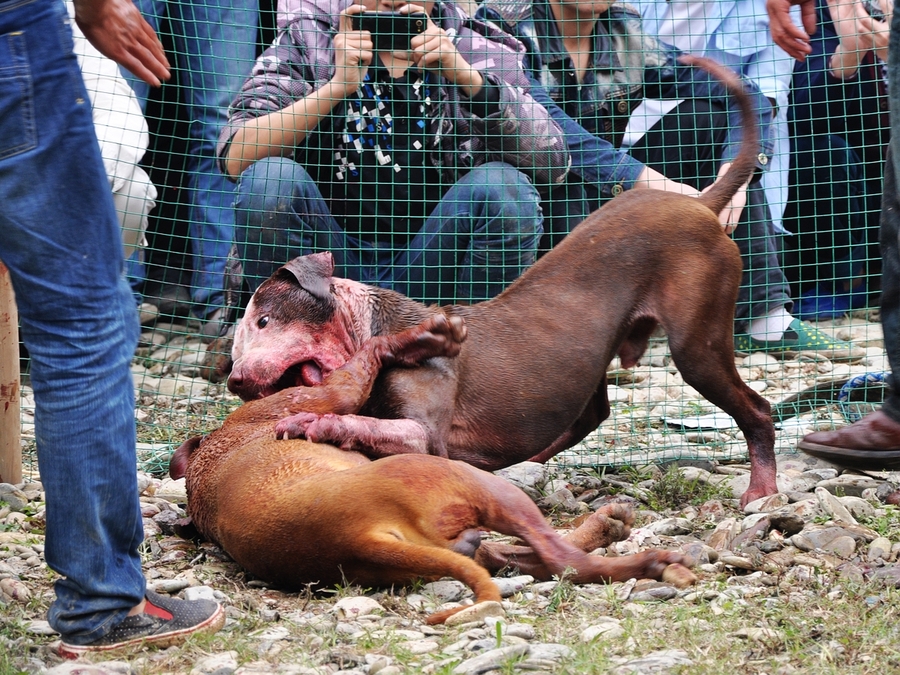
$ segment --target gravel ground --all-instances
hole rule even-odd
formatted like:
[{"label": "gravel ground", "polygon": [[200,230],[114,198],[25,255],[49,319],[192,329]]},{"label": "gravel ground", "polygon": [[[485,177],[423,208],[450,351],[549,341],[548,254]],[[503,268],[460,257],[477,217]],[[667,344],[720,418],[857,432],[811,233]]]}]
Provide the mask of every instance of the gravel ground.
[{"label": "gravel ground", "polygon": [[[363,589],[351,585],[286,594],[244,574],[217,546],[178,538],[172,524],[186,512],[183,483],[146,472],[159,470],[172,443],[212,426],[236,404],[221,386],[203,379],[204,346],[163,325],[146,332],[135,368],[143,472],[139,474],[146,531],[143,553],[149,585],[157,591],[188,597],[214,597],[226,606],[228,621],[219,635],[195,638],[182,647],[64,663],[54,652],[55,636],[44,621],[55,577],[43,561],[43,495],[38,476],[31,470],[25,484],[0,486],[0,673],[180,673],[225,675],[258,673],[341,674],[448,673],[764,673],[900,673],[900,638],[897,619],[900,545],[900,473],[853,473],[795,453],[796,439],[811,429],[831,427],[874,404],[858,400],[835,405],[836,382],[886,369],[879,325],[863,314],[824,326],[859,345],[861,355],[843,363],[808,354],[780,360],[757,353],[737,360],[743,378],[777,406],[779,494],[739,509],[737,499],[749,480],[741,433],[686,386],[670,363],[664,340],[655,341],[639,366],[628,371],[610,368],[613,415],[585,442],[546,465],[523,463],[500,473],[530,494],[561,533],[591,512],[613,501],[630,503],[637,519],[629,537],[596,555],[627,555],[650,548],[679,549],[691,555],[700,582],[686,590],[650,580],[576,587],[564,579],[540,582],[512,571],[497,580],[505,598],[500,607],[475,606],[453,626],[426,626],[425,616],[448,603],[471,603],[469,589],[452,579],[393,589]],[[23,433],[33,435],[28,388],[23,392]]]}]

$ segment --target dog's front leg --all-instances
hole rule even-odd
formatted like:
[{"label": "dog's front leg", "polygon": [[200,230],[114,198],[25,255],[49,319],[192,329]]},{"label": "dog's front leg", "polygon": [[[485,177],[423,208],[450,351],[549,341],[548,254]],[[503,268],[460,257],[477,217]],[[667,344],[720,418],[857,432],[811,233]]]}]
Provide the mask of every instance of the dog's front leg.
[{"label": "dog's front leg", "polygon": [[447,456],[443,448],[433,449],[429,447],[427,431],[421,423],[410,419],[383,419],[354,415],[299,413],[280,420],[276,425],[275,431],[278,439],[305,438],[313,442],[332,444],[345,450],[359,452],[373,459],[399,454],[435,454]]}]

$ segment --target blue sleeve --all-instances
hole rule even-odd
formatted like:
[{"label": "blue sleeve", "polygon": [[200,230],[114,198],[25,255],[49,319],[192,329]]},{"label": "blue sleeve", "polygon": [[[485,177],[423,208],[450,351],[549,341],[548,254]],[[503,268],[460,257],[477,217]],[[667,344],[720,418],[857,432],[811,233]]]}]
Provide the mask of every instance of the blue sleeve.
[{"label": "blue sleeve", "polygon": [[[668,47],[666,65],[658,68],[646,68],[645,73],[645,94],[646,98],[669,99],[706,99],[712,102],[717,102],[727,111],[729,127],[721,158],[721,163],[732,162],[739,152],[743,136],[740,111],[735,100],[719,80],[700,68],[681,64],[677,59],[681,52],[673,47]],[[773,118],[772,105],[756,85],[746,79],[741,78],[751,99],[753,108],[757,111],[757,120],[760,138],[759,158],[757,164],[759,168],[765,169],[774,150],[770,129]]]},{"label": "blue sleeve", "polygon": [[595,184],[603,198],[610,198],[626,190],[632,189],[636,180],[644,168],[644,164],[622,151],[615,148],[607,141],[597,137],[586,130],[557,105],[538,82],[531,79],[531,95],[536,101],[547,109],[553,119],[563,130],[572,162],[570,171],[582,178],[585,182]]}]

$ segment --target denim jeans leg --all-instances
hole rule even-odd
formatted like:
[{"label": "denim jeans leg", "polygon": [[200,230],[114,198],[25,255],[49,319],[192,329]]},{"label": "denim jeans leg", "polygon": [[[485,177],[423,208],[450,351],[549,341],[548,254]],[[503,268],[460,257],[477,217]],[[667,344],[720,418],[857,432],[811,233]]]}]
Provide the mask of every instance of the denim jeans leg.
[{"label": "denim jeans leg", "polygon": [[[189,141],[184,169],[187,176],[188,215],[194,271],[192,277],[192,297],[195,314],[202,318],[223,303],[224,268],[234,235],[234,186],[216,166],[215,153],[219,132],[227,119],[227,108],[249,73],[255,58],[259,13],[258,3],[245,0],[135,0],[135,4],[153,28],[158,31],[163,18],[167,18],[174,40],[176,65],[183,93],[182,99],[188,109]],[[144,109],[149,95],[149,85],[123,70]]]},{"label": "denim jeans leg", "polygon": [[223,301],[225,263],[234,238],[234,186],[216,166],[216,147],[220,131],[227,121],[227,109],[251,70],[255,57],[260,4],[254,0],[192,0],[185,2],[170,0],[168,9],[170,21],[174,28],[182,97],[187,106],[190,125],[186,164],[189,225],[193,263],[192,287],[193,313],[202,318],[221,306]]},{"label": "denim jeans leg", "polygon": [[774,232],[767,205],[765,192],[757,176],[747,189],[747,202],[732,237],[740,250],[743,266],[743,275],[735,311],[735,333],[745,333],[750,321],[764,316],[779,307],[785,307],[789,312],[793,306],[788,283],[779,258],[776,237],[782,236]]},{"label": "denim jeans leg", "polygon": [[270,157],[255,162],[241,174],[236,190],[235,200],[236,241],[246,280],[252,292],[279,267],[295,257],[321,251],[331,251],[335,260],[335,275],[364,280],[359,273],[358,243],[347,236],[337,224],[316,184],[302,166],[288,158]]},{"label": "denim jeans leg", "polygon": [[108,632],[143,597],[145,584],[137,548],[144,538],[136,482],[134,403],[130,364],[139,332],[132,296],[124,280],[122,246],[118,222],[94,130],[89,102],[72,49],[71,33],[64,3],[33,1],[0,6],[0,103],[4,112],[0,117],[0,257],[9,269],[18,304],[22,339],[30,352],[35,403],[35,429],[40,475],[46,495],[45,560],[63,578],[56,582],[56,598],[49,610],[50,625],[74,643],[90,642]]},{"label": "denim jeans leg", "polygon": [[398,259],[393,288],[425,303],[479,302],[497,295],[535,261],[543,230],[543,217],[538,193],[526,176],[509,164],[493,162],[474,168],[447,192],[420,232],[410,243],[409,251]]}]

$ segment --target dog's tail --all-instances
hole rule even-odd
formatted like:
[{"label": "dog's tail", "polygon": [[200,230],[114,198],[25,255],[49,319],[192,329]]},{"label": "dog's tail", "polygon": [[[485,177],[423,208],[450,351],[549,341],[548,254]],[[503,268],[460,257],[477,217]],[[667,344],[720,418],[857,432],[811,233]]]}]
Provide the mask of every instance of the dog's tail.
[{"label": "dog's tail", "polygon": [[711,188],[700,196],[699,200],[717,215],[722,211],[742,185],[748,182],[756,167],[759,134],[757,122],[757,114],[739,76],[728,68],[710,59],[689,55],[682,55],[679,60],[682,64],[700,67],[719,79],[736,99],[742,115],[743,137],[739,152],[728,171],[721,179],[716,181]]}]

